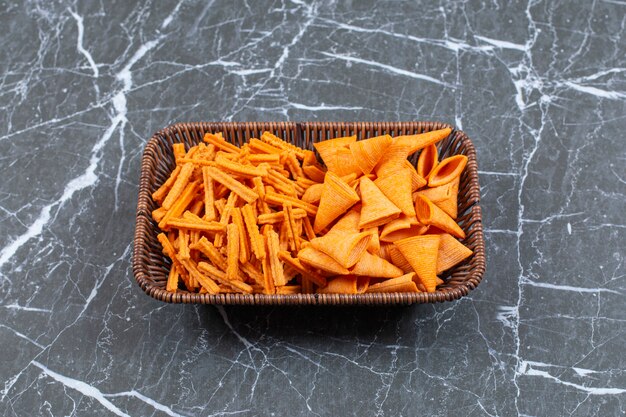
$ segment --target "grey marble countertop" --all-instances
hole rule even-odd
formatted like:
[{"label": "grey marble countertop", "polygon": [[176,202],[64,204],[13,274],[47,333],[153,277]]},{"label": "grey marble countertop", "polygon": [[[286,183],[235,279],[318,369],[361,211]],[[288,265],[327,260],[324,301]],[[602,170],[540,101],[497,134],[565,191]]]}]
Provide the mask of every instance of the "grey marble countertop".
[{"label": "grey marble countertop", "polygon": [[[239,416],[374,416],[614,416],[626,413],[626,220],[626,3],[621,0],[513,3],[504,1],[430,2],[319,1],[215,2],[90,2],[74,4],[42,1],[0,4],[0,351],[0,415]],[[163,304],[145,295],[135,283],[130,266],[141,152],[151,133],[175,121],[299,120],[437,120],[455,124],[472,138],[478,151],[488,262],[484,283],[459,302],[398,308],[235,308]]]}]

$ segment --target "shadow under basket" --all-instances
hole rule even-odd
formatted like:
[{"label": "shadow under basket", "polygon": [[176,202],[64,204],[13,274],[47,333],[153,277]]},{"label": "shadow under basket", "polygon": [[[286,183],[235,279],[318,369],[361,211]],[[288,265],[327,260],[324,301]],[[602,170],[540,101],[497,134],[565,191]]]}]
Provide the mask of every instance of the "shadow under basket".
[{"label": "shadow under basket", "polygon": [[[485,269],[485,252],[480,205],[480,192],[475,148],[466,134],[447,124],[435,122],[199,122],[174,124],[156,132],[146,145],[142,159],[132,263],[135,278],[140,287],[150,296],[164,302],[230,305],[393,305],[453,301],[466,295],[481,282]],[[226,140],[239,146],[267,131],[302,148],[313,150],[313,143],[338,137],[356,135],[359,140],[386,134],[393,136],[416,134],[448,127],[453,129],[452,133],[438,144],[440,158],[461,154],[468,156],[468,163],[461,177],[458,199],[458,222],[467,235],[463,243],[473,251],[472,257],[441,275],[445,283],[431,293],[312,294],[281,295],[277,294],[198,294],[180,290],[175,293],[167,292],[165,288],[171,261],[162,254],[162,248],[156,237],[160,231],[156,223],[152,220],[151,213],[157,207],[151,196],[169,176],[175,165],[172,144],[183,142],[189,147],[200,143],[207,132],[222,132]],[[415,165],[419,152],[411,156],[410,161]]]}]

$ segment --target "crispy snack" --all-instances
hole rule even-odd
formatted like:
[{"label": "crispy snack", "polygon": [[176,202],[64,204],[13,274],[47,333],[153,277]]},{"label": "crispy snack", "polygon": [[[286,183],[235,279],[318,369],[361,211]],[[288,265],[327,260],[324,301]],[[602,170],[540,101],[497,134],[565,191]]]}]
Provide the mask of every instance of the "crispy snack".
[{"label": "crispy snack", "polygon": [[423,149],[419,156],[417,163],[416,170],[417,174],[426,180],[428,180],[428,178],[433,169],[437,166],[438,162],[438,150],[435,144],[431,144]]},{"label": "crispy snack", "polygon": [[358,277],[355,275],[346,275],[337,277],[329,281],[326,287],[317,289],[317,293],[330,294],[336,293],[341,294],[357,294],[364,293],[369,286],[370,277]]},{"label": "crispy snack", "polygon": [[323,252],[316,249],[311,246],[307,246],[299,251],[297,257],[304,264],[316,269],[335,275],[346,275],[350,273],[348,269],[344,267],[328,255]]},{"label": "crispy snack", "polygon": [[368,252],[364,252],[359,261],[351,270],[351,274],[362,276],[389,278],[401,276],[403,272],[400,268],[379,257]]},{"label": "crispy snack", "polygon": [[456,155],[445,159],[438,164],[431,172],[428,181],[429,187],[436,187],[447,184],[456,179],[459,178],[467,163],[468,159],[465,155]]},{"label": "crispy snack", "polygon": [[366,228],[379,226],[397,218],[402,211],[390,201],[374,183],[366,177],[362,177],[360,181],[360,188],[362,204],[361,219],[360,217],[359,228]]},{"label": "crispy snack", "polygon": [[385,177],[380,177],[373,182],[387,198],[407,216],[415,216],[415,210],[411,191],[412,183],[406,179],[411,177],[411,172],[407,169],[403,168]]},{"label": "crispy snack", "polygon": [[[359,196],[352,188],[337,175],[330,171],[326,175],[318,208],[314,224],[314,229],[315,233],[319,233],[332,222],[347,211],[351,207],[359,201]],[[409,192],[409,199],[412,197]]]},{"label": "crispy snack", "polygon": [[236,223],[230,223],[227,228],[227,264],[226,275],[228,280],[232,280],[237,279],[238,274],[239,270],[238,267],[240,247],[239,229]]},{"label": "crispy snack", "polygon": [[258,199],[259,195],[251,189],[235,179],[231,176],[215,168],[211,167],[207,167],[206,171],[208,176],[214,180],[222,184],[234,193],[238,195],[248,203],[252,203]]},{"label": "crispy snack", "polygon": [[437,274],[441,274],[444,271],[456,265],[469,257],[473,253],[472,250],[466,247],[452,236],[448,234],[440,234],[440,240],[439,249],[437,257]]},{"label": "crispy snack", "polygon": [[465,233],[457,223],[447,214],[428,199],[422,195],[418,195],[416,198],[415,208],[416,208],[417,217],[420,223],[426,225],[432,225],[451,234],[456,237],[463,239],[465,238]]},{"label": "crispy snack", "polygon": [[386,280],[382,282],[370,285],[366,291],[367,293],[384,292],[420,292],[417,288],[416,284],[413,281],[413,277],[416,273],[409,273],[399,277]]},{"label": "crispy snack", "polygon": [[439,249],[440,235],[425,235],[421,236],[416,236],[393,242],[394,244],[410,264],[416,273],[419,280],[425,287],[428,292],[434,292],[436,286],[437,258],[437,254]]},{"label": "crispy snack", "polygon": [[458,214],[458,197],[459,179],[458,177],[447,184],[437,187],[424,189],[417,192],[415,196],[418,194],[426,197],[445,212],[447,214],[454,219],[456,219]]},{"label": "crispy snack", "polygon": [[393,139],[389,134],[380,136],[360,141],[352,142],[349,146],[353,159],[364,174],[368,174],[373,171],[373,170],[383,156],[388,147],[393,143]]},{"label": "crispy snack", "polygon": [[[384,135],[359,141],[353,136],[333,139],[313,144],[327,167],[322,166],[312,151],[300,149],[268,132],[240,147],[228,142],[221,133],[207,133],[202,144],[188,148],[182,143],[173,145],[176,164],[170,176],[152,195],[158,205],[152,212],[153,218],[165,232],[158,235],[164,254],[173,261],[164,286],[170,292],[265,294],[358,294],[366,292],[431,292],[444,283],[437,275],[464,261],[473,252],[459,241],[466,235],[456,222],[460,176],[468,160],[463,156],[454,156],[439,162],[435,143],[450,134],[448,129],[433,132],[395,137]],[[421,149],[416,169],[406,158]]]},{"label": "crispy snack", "polygon": [[409,146],[409,153],[406,155],[408,156],[425,147],[438,142],[450,135],[452,129],[448,128],[432,131],[414,135],[399,136],[395,138],[395,143],[405,144]]},{"label": "crispy snack", "polygon": [[406,160],[403,163],[403,167],[409,171],[411,178],[411,191],[414,192],[419,189],[427,185],[427,180],[420,175],[418,173],[415,167],[411,163],[410,161]]},{"label": "crispy snack", "polygon": [[366,232],[356,233],[328,234],[311,240],[311,245],[316,249],[323,252],[331,257],[345,268],[350,268],[356,264],[366,250],[371,238],[370,233]]}]

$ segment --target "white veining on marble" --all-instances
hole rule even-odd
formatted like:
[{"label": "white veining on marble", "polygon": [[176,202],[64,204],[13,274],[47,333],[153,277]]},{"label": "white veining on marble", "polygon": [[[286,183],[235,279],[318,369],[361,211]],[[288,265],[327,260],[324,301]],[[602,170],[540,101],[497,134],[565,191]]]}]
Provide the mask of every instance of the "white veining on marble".
[{"label": "white veining on marble", "polygon": [[380,68],[390,73],[404,76],[429,82],[450,88],[454,88],[454,86],[427,75],[417,73],[399,68],[386,64],[374,61],[362,59],[357,57],[326,52],[322,52],[320,53],[328,57],[352,63],[358,63],[377,68]]}]

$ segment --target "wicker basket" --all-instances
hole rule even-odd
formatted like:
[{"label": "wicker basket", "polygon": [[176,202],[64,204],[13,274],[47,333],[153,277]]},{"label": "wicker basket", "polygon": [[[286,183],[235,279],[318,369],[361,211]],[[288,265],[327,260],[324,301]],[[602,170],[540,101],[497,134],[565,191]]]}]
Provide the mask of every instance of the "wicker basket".
[{"label": "wicker basket", "polygon": [[[206,132],[223,132],[225,139],[240,146],[252,137],[259,137],[265,131],[269,131],[285,140],[307,149],[313,149],[312,143],[337,137],[356,135],[359,140],[383,134],[398,135],[415,134],[453,126],[435,122],[218,122],[214,123],[180,123],[169,126],[155,133],[146,146],[142,159],[133,253],[133,269],[135,278],[140,287],[149,295],[164,302],[181,303],[245,305],[377,305],[424,303],[451,301],[466,295],[480,283],[485,269],[485,254],[481,214],[479,203],[480,195],[475,147],[463,131],[455,130],[439,144],[439,155],[443,158],[456,154],[465,154],[468,158],[468,164],[462,175],[459,191],[459,214],[458,221],[468,237],[462,242],[473,250],[473,255],[464,262],[443,275],[445,283],[433,293],[372,293],[351,295],[343,294],[298,294],[294,295],[236,294],[221,294],[217,295],[190,293],[183,291],[173,293],[164,291],[171,262],[162,253],[157,237],[159,230],[150,213],[157,207],[150,196],[168,177],[175,164],[172,149],[172,143],[183,142],[189,146],[199,143]],[[411,161],[415,163],[418,155],[414,154]]]}]

